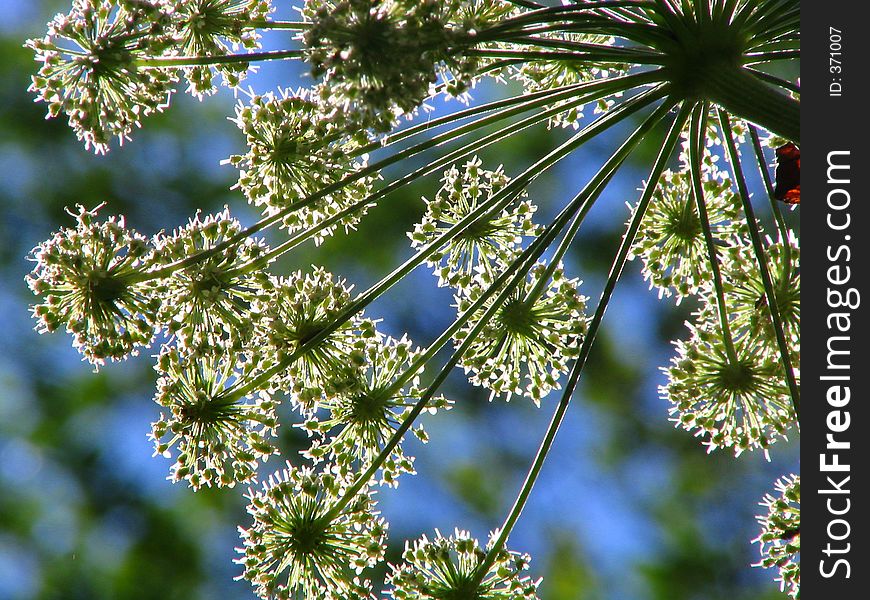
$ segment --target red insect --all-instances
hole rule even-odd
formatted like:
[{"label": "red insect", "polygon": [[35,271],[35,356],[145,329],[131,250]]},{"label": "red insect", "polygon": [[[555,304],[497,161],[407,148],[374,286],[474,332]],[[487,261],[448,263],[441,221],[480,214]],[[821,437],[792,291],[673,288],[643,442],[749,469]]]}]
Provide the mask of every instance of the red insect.
[{"label": "red insect", "polygon": [[776,182],[774,193],[775,198],[787,204],[794,205],[800,204],[800,150],[794,143],[790,142],[776,149],[777,165],[775,174]]}]

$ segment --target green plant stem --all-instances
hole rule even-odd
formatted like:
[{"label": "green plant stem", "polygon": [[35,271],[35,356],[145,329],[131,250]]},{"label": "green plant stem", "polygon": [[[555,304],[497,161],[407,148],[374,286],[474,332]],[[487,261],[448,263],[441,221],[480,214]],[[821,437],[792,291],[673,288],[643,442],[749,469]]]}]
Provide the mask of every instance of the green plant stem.
[{"label": "green plant stem", "polygon": [[[378,161],[305,198],[293,203],[278,213],[262,220],[220,244],[174,263],[153,271],[136,274],[128,279],[128,284],[170,276],[176,270],[186,268],[220,253],[242,240],[272,225],[294,211],[299,210],[355,181],[378,172],[384,168],[429,149],[439,146],[456,138],[460,135],[533,108],[527,107],[487,118],[452,130]],[[569,108],[571,103],[558,107],[551,108],[474,142],[397,180],[340,213],[340,217],[348,216],[390,192],[457,159]],[[580,97],[583,103],[634,87],[659,81],[661,77],[655,72],[648,72],[623,77],[581,84],[588,94]],[[262,265],[304,240],[323,228],[321,227],[303,238],[295,237],[282,244],[280,253],[270,252],[268,256],[259,258],[257,264]],[[558,92],[552,98],[570,97],[573,92]]]},{"label": "green plant stem", "polygon": [[[416,361],[422,364],[437,352],[433,347],[443,345],[473,315],[480,309],[495,291],[501,289],[498,297],[487,309],[469,334],[456,350],[427,390],[366,471],[360,475],[338,503],[328,513],[333,516],[339,513],[353,497],[373,476],[425,408],[428,402],[463,355],[487,321],[520,283],[530,269],[572,217],[574,221],[570,227],[575,231],[591,207],[594,200],[602,191],[640,139],[666,114],[672,105],[668,104],[659,108],[639,126],[635,132],[606,163],[596,175],[545,230],[512,264],[511,268],[502,273],[493,283],[427,351],[431,355],[424,360],[422,356]],[[501,287],[513,272],[513,278],[505,287]]]},{"label": "green plant stem", "polygon": [[282,30],[303,31],[311,28],[312,23],[308,22],[280,21],[264,19],[262,20],[256,20],[251,23],[251,26],[257,29],[272,30]]},{"label": "green plant stem", "polygon": [[596,51],[569,52],[547,51],[517,50],[487,49],[468,49],[463,51],[464,55],[497,58],[514,58],[526,61],[537,60],[545,60],[567,62],[601,62],[622,63],[628,60],[636,64],[653,65],[662,65],[666,63],[665,57],[650,53],[643,54],[604,50],[604,47]]},{"label": "green plant stem", "polygon": [[198,66],[202,66],[222,64],[232,64],[291,58],[303,58],[303,50],[276,50],[272,51],[255,52],[238,54],[207,56],[176,56],[141,58],[134,61],[134,65],[138,67],[152,68]]},{"label": "green plant stem", "polygon": [[800,87],[795,83],[775,76],[753,68],[746,68],[750,73],[762,80],[782,88],[788,91],[796,94],[800,94]]},{"label": "green plant stem", "polygon": [[639,201],[637,210],[625,234],[612,264],[610,272],[600,299],[584,340],[578,357],[570,374],[560,401],[512,508],[499,531],[499,535],[481,563],[476,567],[475,581],[478,586],[503,548],[528,499],[561,424],[585,365],[612,294],[619,279],[641,223],[659,180],[673,152],[682,129],[689,114],[689,108],[684,106],[672,124],[652,169],[649,180]]},{"label": "green plant stem", "polygon": [[[775,219],[780,237],[783,241],[787,241],[789,231],[781,210],[779,204],[774,195],[774,187],[766,161],[757,130],[754,126],[748,125],[754,151],[766,190],[771,209]],[[790,267],[791,248],[789,244],[784,244],[786,252],[786,264]]]},{"label": "green plant stem", "polygon": [[744,55],[744,64],[752,64],[782,60],[787,60],[801,57],[800,56],[800,49],[784,49],[782,50],[763,51],[755,52],[750,52]]},{"label": "green plant stem", "polygon": [[774,133],[798,144],[800,139],[800,106],[799,102],[769,86],[745,68],[724,65],[710,72],[704,80],[704,96],[725,109],[730,113],[757,124]]},{"label": "green plant stem", "polygon": [[706,122],[709,111],[709,105],[703,102],[696,105],[691,124],[689,142],[689,160],[691,167],[692,192],[694,197],[712,274],[716,298],[717,312],[728,359],[731,364],[737,364],[738,359],[729,322],[718,254],[710,225],[704,193],[701,168],[702,168],[705,143]]},{"label": "green plant stem", "polygon": [[358,313],[452,239],[460,235],[477,221],[501,209],[521,190],[525,189],[530,182],[588,140],[647,105],[661,98],[665,93],[660,87],[625,102],[618,108],[606,114],[537,161],[493,196],[469,213],[458,223],[424,247],[413,256],[353,301],[336,319],[278,364],[244,384],[233,386],[224,391],[228,401],[236,400],[261,387],[274,376],[322,341],[344,323]]},{"label": "green plant stem", "polygon": [[[781,360],[785,373],[796,418],[800,420],[800,391],[795,378],[790,352],[786,338],[775,287],[769,270],[768,263],[750,198],[728,116],[723,110],[719,109],[718,114],[721,128],[725,142],[730,163],[732,167],[748,225],[752,244],[767,299],[767,305],[773,325]],[[789,245],[789,239],[782,238],[783,245]]]}]

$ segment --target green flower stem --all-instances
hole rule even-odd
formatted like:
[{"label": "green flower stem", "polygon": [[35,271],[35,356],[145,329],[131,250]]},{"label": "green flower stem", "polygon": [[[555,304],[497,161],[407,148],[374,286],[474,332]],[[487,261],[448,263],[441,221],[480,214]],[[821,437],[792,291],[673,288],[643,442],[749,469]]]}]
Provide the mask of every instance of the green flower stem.
[{"label": "green flower stem", "polygon": [[724,343],[729,362],[736,365],[738,360],[729,323],[718,255],[710,226],[703,188],[701,168],[705,141],[706,119],[710,106],[705,102],[696,104],[692,120],[689,141],[689,161],[691,165],[692,192],[694,196],[712,273],[720,326],[723,335]]},{"label": "green flower stem", "polygon": [[[154,271],[133,274],[127,283],[134,283],[171,276],[176,270],[186,268],[221,252],[251,235],[269,227],[284,217],[351,183],[426,150],[446,143],[458,136],[458,132],[468,126],[463,126],[440,135],[372,164],[313,194],[292,204],[274,215],[262,220],[220,244]],[[529,126],[567,109],[569,104],[549,109],[480,139],[389,184],[369,197],[336,215],[336,219],[349,215],[375,200],[400,187],[455,160],[500,140]],[[660,81],[660,77],[654,72],[649,72],[582,84],[589,95],[582,96],[578,103],[591,101],[633,87]],[[304,240],[296,236],[281,246],[281,253]],[[492,115],[479,126],[489,125],[501,119]],[[264,265],[262,256],[255,264]],[[273,250],[269,255],[273,259],[277,255]],[[561,97],[561,92],[555,97]],[[473,130],[476,126],[464,132]]]},{"label": "green flower stem", "polygon": [[[740,162],[738,151],[733,138],[733,134],[728,116],[723,110],[719,109],[718,113],[720,124],[727,149],[727,154],[732,167],[748,225],[753,248],[765,291],[768,307],[773,324],[781,359],[785,372],[795,414],[799,421],[800,415],[800,391],[795,379],[793,367],[781,317],[775,289],[768,265],[767,257],[764,249]],[[783,237],[783,244],[788,245],[788,237]]]},{"label": "green flower stem", "polygon": [[[688,117],[690,108],[684,104],[679,114],[672,124],[655,162],[634,216],[624,236],[613,262],[603,291],[577,359],[570,374],[560,401],[520,491],[512,508],[499,531],[498,537],[476,570],[475,585],[479,585],[485,575],[494,562],[498,553],[504,546],[528,499],[557,433],[574,393],[615,287],[621,275],[634,240],[661,176],[674,151],[681,131]],[[667,108],[672,108],[674,103],[668,103]]]},{"label": "green flower stem", "polygon": [[199,66],[222,64],[244,63],[291,58],[303,58],[303,50],[277,50],[275,51],[268,51],[239,54],[204,56],[172,56],[143,58],[135,60],[133,64],[138,67],[153,68]]},{"label": "green flower stem", "polygon": [[[337,514],[372,477],[425,408],[428,402],[459,361],[472,342],[499,307],[511,294],[514,288],[522,282],[529,270],[572,218],[571,230],[576,231],[595,200],[615,174],[630,152],[649,129],[662,119],[673,105],[666,104],[655,111],[607,162],[584,188],[561,212],[532,244],[524,250],[505,272],[499,275],[493,283],[427,350],[408,370],[413,372],[408,379],[446,343],[488,299],[497,290],[502,289],[498,297],[487,309],[427,389],[424,394],[369,467],[345,493],[342,499],[329,512]],[[512,279],[505,287],[501,287],[512,274]]]},{"label": "green flower stem", "polygon": [[793,32],[800,27],[800,14],[799,3],[793,0],[785,0],[786,1],[766,2],[755,6],[755,11],[749,9],[754,7],[749,3],[743,10],[744,16],[739,23],[740,28],[756,38],[766,40],[778,35],[778,30],[785,32]]},{"label": "green flower stem", "polygon": [[526,0],[505,0],[508,2],[515,5],[525,8],[533,9],[537,9],[544,8],[544,6],[532,1]]},{"label": "green flower stem", "polygon": [[[265,266],[293,248],[316,235],[320,231],[340,222],[345,218],[372,204],[396,190],[419,178],[460,160],[492,144],[503,140],[521,131],[546,120],[562,111],[609,94],[609,86],[601,89],[597,85],[595,91],[587,96],[580,96],[560,106],[552,107],[471,142],[408,174],[391,182],[368,196],[313,227],[299,233],[247,265],[242,265],[228,273],[227,277],[233,277],[254,271]],[[573,94],[560,93],[544,102],[535,102],[542,106]],[[308,204],[305,200],[293,204],[294,211]],[[647,73],[625,78],[638,77],[645,80]],[[590,84],[577,84],[586,89]],[[166,271],[174,266],[170,265],[160,271]]]},{"label": "green flower stem", "polygon": [[603,48],[597,51],[571,52],[491,49],[472,49],[464,50],[463,54],[471,56],[477,56],[493,58],[513,58],[525,60],[547,60],[567,62],[602,62],[621,63],[630,61],[636,64],[655,65],[661,65],[666,64],[666,58],[652,53],[647,54],[622,52],[617,49],[607,49]]},{"label": "green flower stem", "polygon": [[744,60],[745,64],[752,64],[782,60],[787,60],[800,57],[800,49],[785,49],[783,50],[764,51],[756,52],[750,52],[744,55]]},{"label": "green flower stem", "polygon": [[778,135],[798,143],[800,139],[800,106],[799,102],[769,86],[746,69],[741,67],[723,65],[719,68],[714,69],[704,78],[703,93],[706,98],[721,106],[730,113],[757,124]]},{"label": "green flower stem", "polygon": [[470,212],[459,222],[419,251],[355,300],[331,323],[277,365],[241,386],[228,388],[225,392],[228,401],[240,399],[265,384],[269,379],[319,343],[345,322],[361,311],[452,239],[460,235],[477,221],[501,209],[510,202],[517,192],[526,188],[530,182],[582,144],[646,105],[661,98],[665,92],[659,87],[625,102],[618,108],[606,114],[537,161],[485,202]]},{"label": "green flower stem", "polygon": [[[778,202],[774,195],[774,186],[759,137],[757,129],[753,126],[749,125],[749,130],[754,151],[766,190],[771,209],[775,219],[780,237],[783,241],[787,240],[789,230],[784,218]],[[784,244],[786,256],[785,263],[790,270],[791,267],[791,249],[789,244]]]},{"label": "green flower stem", "polygon": [[257,29],[261,29],[268,30],[272,29],[279,30],[283,30],[302,31],[310,29],[312,24],[308,22],[278,21],[264,19],[262,20],[256,20],[251,22],[251,26]]},{"label": "green flower stem", "polygon": [[800,94],[800,87],[795,83],[752,68],[746,68],[750,73],[762,80],[782,88],[788,91],[796,94]]},{"label": "green flower stem", "polygon": [[[536,37],[532,35],[525,35],[516,37],[510,39],[510,43],[516,45],[526,45],[575,51],[582,56],[584,52],[599,52],[609,54],[615,59],[620,59],[627,63],[648,64],[645,60],[657,62],[651,64],[664,64],[664,55],[639,48],[624,48],[602,44],[578,42],[550,38]],[[542,31],[534,31],[535,35]]]},{"label": "green flower stem", "polygon": [[[473,141],[410,173],[392,181],[382,188],[313,227],[299,233],[247,265],[241,265],[227,275],[231,277],[251,272],[263,267],[300,244],[311,238],[324,229],[338,223],[396,190],[423,176],[455,163],[480,150],[544,121],[557,114],[572,107],[603,96],[603,90],[599,90],[591,97],[582,96],[560,106],[547,109]],[[585,87],[590,84],[578,84]]]},{"label": "green flower stem", "polygon": [[426,149],[443,144],[473,131],[526,112],[569,99],[585,102],[591,102],[612,94],[623,92],[633,88],[662,81],[661,73],[657,71],[647,72],[561,87],[494,102],[454,113],[426,123],[422,123],[387,137],[381,142],[375,142],[360,149],[357,154],[365,154],[390,145],[407,138],[427,131],[435,127],[481,113],[490,112],[496,109],[505,108],[489,116],[452,129],[431,139],[416,147]]},{"label": "green flower stem", "polygon": [[645,20],[635,15],[631,21],[614,22],[612,18],[605,18],[595,13],[596,10],[625,7],[653,9],[653,2],[627,0],[623,2],[589,2],[585,4],[555,7],[524,13],[504,21],[481,33],[482,39],[487,39],[491,36],[496,36],[504,32],[518,31],[527,26],[537,27],[545,23],[558,23],[569,22],[583,30],[593,33],[606,33],[643,44],[652,45],[662,39],[662,33]]}]

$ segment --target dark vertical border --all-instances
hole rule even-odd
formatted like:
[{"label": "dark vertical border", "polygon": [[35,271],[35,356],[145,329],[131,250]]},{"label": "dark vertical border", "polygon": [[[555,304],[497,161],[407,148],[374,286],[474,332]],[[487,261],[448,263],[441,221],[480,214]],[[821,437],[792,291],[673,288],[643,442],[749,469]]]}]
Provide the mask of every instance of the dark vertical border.
[{"label": "dark vertical border", "polygon": [[802,196],[801,215],[802,276],[807,292],[802,294],[802,404],[801,433],[802,508],[801,589],[804,600],[846,600],[867,598],[869,564],[864,546],[869,544],[867,524],[870,511],[870,430],[870,400],[867,307],[870,303],[870,221],[867,205],[870,200],[870,161],[867,123],[870,118],[870,98],[867,91],[870,80],[870,25],[866,0],[806,0],[801,3],[802,14],[801,119]]}]

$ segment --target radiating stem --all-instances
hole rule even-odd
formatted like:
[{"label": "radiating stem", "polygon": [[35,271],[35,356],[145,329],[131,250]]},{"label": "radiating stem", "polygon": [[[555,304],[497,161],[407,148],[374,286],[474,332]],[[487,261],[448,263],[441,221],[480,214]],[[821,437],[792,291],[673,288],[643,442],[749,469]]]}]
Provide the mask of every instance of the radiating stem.
[{"label": "radiating stem", "polygon": [[710,224],[704,193],[701,168],[702,169],[705,143],[706,121],[710,106],[706,103],[700,103],[696,105],[691,124],[689,143],[689,158],[691,174],[692,190],[707,251],[716,298],[717,312],[728,359],[731,364],[737,364],[738,358],[734,344],[728,317],[720,266],[718,255]]},{"label": "radiating stem", "polygon": [[590,352],[610,299],[621,274],[639,228],[661,176],[673,152],[682,129],[688,116],[690,107],[684,106],[672,124],[656,160],[636,211],[614,259],[608,278],[585,337],[579,354],[570,374],[561,398],[540,446],[513,506],[499,531],[499,535],[484,559],[476,569],[475,583],[479,585],[503,548],[526,503],[551,447],[571,400]]},{"label": "radiating stem", "polygon": [[[795,378],[790,351],[786,338],[775,287],[768,265],[767,256],[762,243],[750,198],[728,116],[721,108],[718,113],[721,128],[726,145],[728,157],[732,167],[748,225],[753,248],[767,299],[767,303],[774,329],[781,360],[784,369],[795,414],[799,421],[800,415],[800,391]],[[787,246],[790,242],[787,237],[782,237],[782,243]],[[781,277],[789,275],[785,272]]]},{"label": "radiating stem", "polygon": [[142,58],[134,61],[134,65],[140,67],[177,67],[243,63],[291,58],[303,58],[303,50],[276,50],[274,51],[267,51],[238,54],[206,56],[173,56]]},{"label": "radiating stem", "polygon": [[516,191],[524,189],[530,182],[582,144],[641,108],[661,98],[665,94],[661,88],[657,88],[623,103],[619,108],[607,114],[537,161],[485,202],[470,212],[458,223],[424,247],[416,254],[356,299],[330,324],[274,367],[242,385],[229,388],[225,392],[230,399],[238,399],[259,388],[306,352],[321,342],[329,335],[421,264],[440,248],[472,226],[476,221],[502,209],[512,198]]},{"label": "radiating stem", "polygon": [[[482,307],[495,290],[501,289],[499,296],[490,306],[441,371],[375,460],[348,490],[340,501],[330,510],[330,514],[337,514],[370,479],[399,442],[453,368],[489,319],[525,277],[527,272],[573,216],[572,229],[576,229],[591,206],[591,202],[610,180],[631,151],[649,130],[664,117],[673,105],[669,100],[648,117],[605,164],[596,175],[534,242],[514,262],[511,269],[501,274],[476,302],[471,305],[457,321],[466,320]],[[517,270],[511,282],[501,288],[513,270]],[[450,339],[446,332],[438,340]],[[453,328],[459,330],[455,323]]]}]

